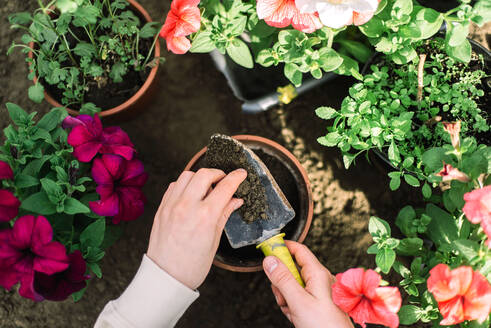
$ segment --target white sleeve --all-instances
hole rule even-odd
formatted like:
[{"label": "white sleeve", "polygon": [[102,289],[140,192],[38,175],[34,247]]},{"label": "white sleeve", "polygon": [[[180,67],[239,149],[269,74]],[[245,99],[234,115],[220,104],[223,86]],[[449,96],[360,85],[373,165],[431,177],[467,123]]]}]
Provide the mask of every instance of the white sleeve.
[{"label": "white sleeve", "polygon": [[109,302],[99,316],[93,328],[172,328],[191,304],[199,297],[199,293],[190,289],[178,281],[163,270],[149,258],[144,254],[140,268],[130,284],[121,296],[117,299]]}]

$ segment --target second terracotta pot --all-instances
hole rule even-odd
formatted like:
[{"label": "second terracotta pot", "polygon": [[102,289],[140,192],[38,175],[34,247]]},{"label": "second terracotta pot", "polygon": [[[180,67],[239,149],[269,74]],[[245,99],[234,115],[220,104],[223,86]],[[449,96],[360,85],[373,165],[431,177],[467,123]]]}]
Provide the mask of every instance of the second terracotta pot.
[{"label": "second terracotta pot", "polygon": [[[123,103],[115,107],[108,109],[103,109],[99,114],[100,117],[109,117],[119,119],[128,119],[132,117],[148,105],[157,88],[157,82],[158,60],[157,63],[151,70],[145,82],[135,94]],[[130,3],[130,8],[142,18],[144,19],[144,23],[153,21],[147,11],[135,0],[126,0]],[[52,97],[49,93],[45,91],[45,100],[54,107],[64,107],[60,102]],[[160,57],[160,44],[157,40],[154,50],[154,58]],[[68,108],[66,108],[70,115],[75,116],[79,114],[79,111]],[[28,53],[29,58],[33,58],[33,53],[32,51]],[[37,81],[37,76],[36,75],[33,80],[35,84]],[[34,43],[30,43],[30,47],[34,48]]]},{"label": "second terracotta pot", "polygon": [[[285,239],[303,242],[307,235],[312,221],[313,211],[313,203],[310,183],[307,174],[305,170],[291,152],[277,143],[271,140],[257,136],[247,135],[238,135],[233,137],[253,150],[266,164],[277,181],[280,187],[296,212],[295,218],[286,225],[282,231],[286,233]],[[230,246],[229,242],[224,233],[222,233],[219,247],[213,263],[217,266],[231,271],[242,272],[253,272],[262,270],[262,261],[264,257],[261,252],[255,248],[255,245],[234,249]],[[187,165],[185,169],[195,171],[204,166],[204,155],[207,149],[206,146],[196,154]],[[275,176],[275,174],[280,174],[280,176]]]}]

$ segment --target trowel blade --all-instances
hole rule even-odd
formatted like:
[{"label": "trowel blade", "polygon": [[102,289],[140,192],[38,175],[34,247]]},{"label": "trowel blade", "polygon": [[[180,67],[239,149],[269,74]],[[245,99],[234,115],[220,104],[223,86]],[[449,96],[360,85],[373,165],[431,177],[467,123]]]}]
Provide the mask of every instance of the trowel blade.
[{"label": "trowel blade", "polygon": [[258,219],[251,223],[246,223],[242,218],[240,209],[232,213],[225,227],[225,233],[232,247],[237,248],[257,244],[279,233],[282,228],[295,217],[295,212],[278,185],[265,165],[257,155],[250,149],[241,143],[229,137],[227,137],[240,144],[241,149],[243,150],[249,163],[256,172],[261,182],[265,188],[268,207],[266,213],[268,219]]}]

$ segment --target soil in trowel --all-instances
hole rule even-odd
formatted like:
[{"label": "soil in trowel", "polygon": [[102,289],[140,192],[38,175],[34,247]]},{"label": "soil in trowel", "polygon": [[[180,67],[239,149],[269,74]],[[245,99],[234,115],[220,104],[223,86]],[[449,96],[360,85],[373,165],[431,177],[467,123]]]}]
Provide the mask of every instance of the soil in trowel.
[{"label": "soil in trowel", "polygon": [[247,160],[244,150],[239,142],[222,135],[212,135],[205,157],[206,167],[221,169],[226,173],[241,168],[245,169],[248,173],[246,180],[240,185],[234,197],[240,198],[244,200],[244,204],[239,210],[244,222],[251,223],[258,219],[267,219],[266,210],[267,212],[267,200],[265,188],[261,183],[259,177]]}]

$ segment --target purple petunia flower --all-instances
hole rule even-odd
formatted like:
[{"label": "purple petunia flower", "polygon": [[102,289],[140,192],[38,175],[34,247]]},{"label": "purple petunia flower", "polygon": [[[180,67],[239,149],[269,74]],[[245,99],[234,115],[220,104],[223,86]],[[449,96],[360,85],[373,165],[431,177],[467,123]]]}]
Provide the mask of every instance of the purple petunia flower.
[{"label": "purple petunia flower", "polygon": [[7,222],[15,218],[18,214],[19,207],[21,203],[10,191],[6,190],[0,189],[0,222]]},{"label": "purple petunia flower", "polygon": [[94,160],[92,171],[92,175],[98,186],[96,190],[101,197],[99,201],[90,202],[89,205],[92,211],[97,214],[103,216],[112,216],[115,224],[121,221],[129,221],[137,219],[144,211],[145,198],[141,189],[145,183],[148,177],[144,170],[143,163],[136,159],[130,161],[126,161],[118,155],[105,155]]},{"label": "purple petunia flower", "polygon": [[13,172],[11,168],[8,163],[4,162],[5,161],[0,161],[0,180],[5,179],[13,179]]},{"label": "purple petunia flower", "polygon": [[62,124],[63,128],[72,128],[67,140],[68,144],[74,147],[73,156],[82,162],[89,162],[94,158],[97,153],[106,154],[114,154],[119,155],[128,160],[133,159],[134,150],[133,146],[127,134],[120,127],[111,127],[103,128],[102,124],[98,115],[93,116],[85,115],[80,115],[75,118],[69,116],[65,118]]},{"label": "purple petunia flower", "polygon": [[51,275],[66,270],[69,265],[69,260],[64,245],[58,242],[52,241],[53,237],[53,231],[51,225],[45,217],[41,216],[36,217],[31,215],[27,215],[18,219],[15,223],[12,229],[0,231],[0,285],[9,290],[16,282],[20,282],[21,286],[19,290],[19,294],[24,297],[37,301],[42,300],[42,296],[36,293],[33,287],[34,277],[34,272],[39,272]]},{"label": "purple petunia flower", "polygon": [[86,280],[90,279],[90,276],[86,275],[86,264],[80,251],[78,250],[68,255],[69,261],[69,267],[64,271],[50,275],[36,271],[34,278],[34,290],[45,299],[53,301],[62,301],[72,294],[86,287]]}]

